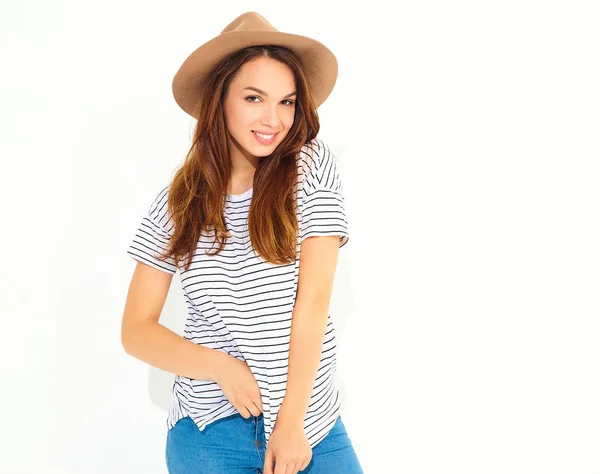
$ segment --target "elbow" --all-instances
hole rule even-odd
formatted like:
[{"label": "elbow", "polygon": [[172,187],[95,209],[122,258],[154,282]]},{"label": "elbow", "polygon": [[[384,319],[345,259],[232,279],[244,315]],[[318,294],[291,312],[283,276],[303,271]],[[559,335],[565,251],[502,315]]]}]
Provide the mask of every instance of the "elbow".
[{"label": "elbow", "polygon": [[298,315],[301,318],[308,318],[321,320],[322,319],[327,320],[330,305],[328,297],[321,297],[323,298],[305,299],[296,302],[294,309],[294,313]]},{"label": "elbow", "polygon": [[299,304],[300,305],[310,309],[311,310],[318,313],[327,312],[330,306],[330,293],[326,292],[317,292],[313,294],[300,299]]},{"label": "elbow", "polygon": [[127,354],[137,357],[136,354],[139,352],[137,348],[143,343],[144,339],[152,335],[146,331],[151,331],[154,326],[160,326],[159,322],[149,321],[137,321],[127,324],[123,324],[121,331],[121,343],[123,348]]},{"label": "elbow", "polygon": [[130,346],[131,346],[128,334],[124,331],[122,329],[121,334],[121,343],[124,350],[127,354],[130,354]]},{"label": "elbow", "polygon": [[133,328],[127,325],[123,325],[121,329],[121,343],[124,350],[127,354],[131,355],[133,350],[134,342],[134,335],[137,331]]}]

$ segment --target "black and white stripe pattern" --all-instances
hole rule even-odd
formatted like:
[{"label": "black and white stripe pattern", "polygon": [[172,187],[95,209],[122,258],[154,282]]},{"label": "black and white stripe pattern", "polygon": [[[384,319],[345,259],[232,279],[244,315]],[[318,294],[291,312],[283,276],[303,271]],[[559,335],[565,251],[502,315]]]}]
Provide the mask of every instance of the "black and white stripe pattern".
[{"label": "black and white stripe pattern", "polygon": [[[248,233],[247,220],[253,189],[239,195],[228,195],[224,212],[226,224],[231,235],[223,251],[214,257],[206,255],[212,244],[211,236],[202,235],[190,268],[180,274],[188,311],[183,337],[196,343],[225,352],[247,363],[256,379],[261,391],[266,438],[268,442],[286,390],[291,322],[298,282],[300,243],[309,236],[340,235],[340,248],[349,241],[349,231],[344,205],[341,165],[321,139],[315,139],[304,145],[298,157],[298,178],[297,187],[299,231],[296,262],[283,265],[273,265],[253,253]],[[336,362],[336,331],[329,315],[320,364],[304,424],[306,435],[312,448],[327,435],[338,417],[341,401],[335,382]],[[175,375],[167,423],[169,429],[181,418],[189,415],[202,431],[212,421],[237,413],[216,383]],[[172,259],[161,263],[154,255],[164,249],[174,227],[167,210],[168,184],[158,194],[140,225],[127,253],[135,259],[166,272],[175,273],[176,267]]]}]

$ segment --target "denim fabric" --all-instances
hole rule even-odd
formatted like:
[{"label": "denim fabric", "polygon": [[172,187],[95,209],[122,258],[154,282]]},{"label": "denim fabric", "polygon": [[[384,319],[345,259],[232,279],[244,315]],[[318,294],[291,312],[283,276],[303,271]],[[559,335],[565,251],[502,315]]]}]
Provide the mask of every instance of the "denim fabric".
[{"label": "denim fabric", "polygon": [[[238,413],[215,421],[206,426],[205,431],[200,431],[194,422],[189,416],[181,419],[168,431],[166,443],[166,460],[169,474],[258,474],[263,472],[266,450],[263,416],[250,416],[247,420]],[[305,474],[364,474],[340,416],[326,437],[312,447],[312,458],[306,469],[298,472]]]}]

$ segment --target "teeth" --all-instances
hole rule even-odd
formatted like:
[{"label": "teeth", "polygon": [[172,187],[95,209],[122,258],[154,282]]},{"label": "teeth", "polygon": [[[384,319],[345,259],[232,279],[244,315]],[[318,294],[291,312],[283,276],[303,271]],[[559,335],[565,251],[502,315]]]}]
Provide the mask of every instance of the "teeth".
[{"label": "teeth", "polygon": [[275,134],[269,135],[264,135],[257,132],[254,132],[255,134],[264,139],[267,140],[271,139],[274,135]]}]

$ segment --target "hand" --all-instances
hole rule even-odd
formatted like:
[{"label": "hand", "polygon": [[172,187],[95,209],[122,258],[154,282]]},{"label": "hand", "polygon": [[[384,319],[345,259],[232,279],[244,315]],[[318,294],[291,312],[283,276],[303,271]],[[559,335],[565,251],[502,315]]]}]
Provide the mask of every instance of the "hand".
[{"label": "hand", "polygon": [[[278,419],[272,432],[268,443],[265,457],[264,474],[295,474],[306,469],[312,457],[312,450],[304,431],[303,423],[286,423],[282,420]],[[272,467],[275,461],[275,468]]]},{"label": "hand", "polygon": [[258,416],[263,412],[260,390],[258,384],[246,362],[226,354],[226,362],[222,364],[216,372],[215,381],[221,388],[225,396],[236,409],[244,418],[249,418],[251,415]]}]

